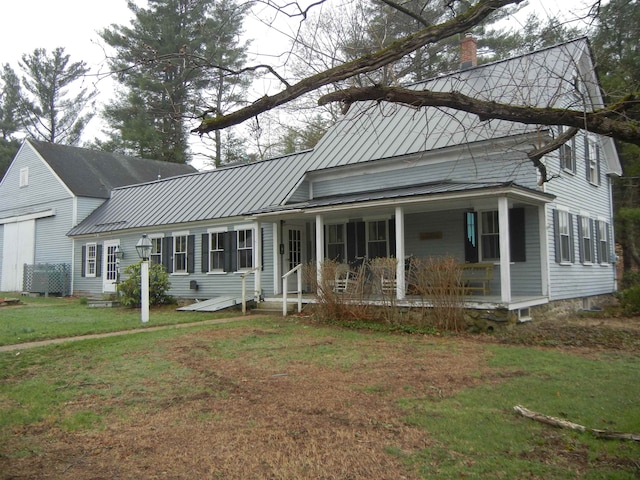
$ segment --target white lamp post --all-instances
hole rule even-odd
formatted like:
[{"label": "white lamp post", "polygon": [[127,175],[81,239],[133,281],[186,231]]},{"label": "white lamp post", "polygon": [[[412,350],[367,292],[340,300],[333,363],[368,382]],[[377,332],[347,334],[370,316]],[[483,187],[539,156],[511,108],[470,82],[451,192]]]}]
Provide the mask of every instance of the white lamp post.
[{"label": "white lamp post", "polygon": [[152,246],[151,240],[144,233],[136,245],[136,249],[139,256],[142,259],[140,275],[141,279],[141,320],[143,324],[149,321],[149,260]]}]

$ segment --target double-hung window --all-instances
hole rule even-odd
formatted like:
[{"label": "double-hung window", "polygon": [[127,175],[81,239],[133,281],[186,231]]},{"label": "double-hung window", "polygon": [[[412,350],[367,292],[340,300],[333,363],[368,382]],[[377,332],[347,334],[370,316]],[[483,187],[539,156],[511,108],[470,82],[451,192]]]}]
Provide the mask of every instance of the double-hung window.
[{"label": "double-hung window", "polygon": [[187,234],[176,234],[173,238],[173,273],[187,273],[187,254],[188,256],[187,247]]},{"label": "double-hung window", "polygon": [[554,212],[555,242],[556,251],[555,255],[557,263],[572,263],[574,255],[573,252],[573,235],[572,220],[573,216],[566,210],[556,209]]},{"label": "double-hung window", "polygon": [[598,263],[605,264],[610,262],[609,243],[609,226],[607,222],[600,220],[599,219],[596,223],[597,246],[598,250]]},{"label": "double-hung window", "polygon": [[500,242],[499,235],[499,226],[498,211],[485,211],[481,213],[481,242],[482,260],[498,260],[500,257],[500,251],[499,246]]},{"label": "double-hung window", "polygon": [[333,224],[331,225],[327,225],[327,258],[341,263],[345,261],[345,224]]},{"label": "double-hung window", "polygon": [[209,259],[208,272],[224,272],[224,243],[226,232],[222,231],[215,231],[210,233],[209,244],[209,248],[208,257]]},{"label": "double-hung window", "polygon": [[583,263],[592,263],[594,254],[592,231],[592,221],[587,215],[582,215],[578,217],[579,219],[580,254],[582,264]]},{"label": "double-hung window", "polygon": [[253,229],[242,229],[237,231],[237,262],[238,270],[247,270],[253,268]]},{"label": "double-hung window", "polygon": [[377,221],[371,221],[367,222],[367,251],[369,259],[387,257],[388,255],[388,224],[387,220],[381,220]]},{"label": "double-hung window", "polygon": [[97,248],[97,243],[90,243],[86,245],[85,271],[85,277],[95,277],[96,275]]},{"label": "double-hung window", "polygon": [[[570,172],[575,173],[576,171],[576,161],[575,136],[560,146],[559,150],[560,164],[561,168]],[[560,126],[559,133],[561,136],[564,132],[564,128]]]},{"label": "double-hung window", "polygon": [[587,179],[591,184],[596,185],[600,185],[600,147],[595,139],[589,138],[588,137],[587,142],[587,156],[586,160],[587,168]]},{"label": "double-hung window", "polygon": [[150,236],[150,240],[152,245],[150,256],[150,262],[153,264],[162,264],[162,260],[163,238],[162,236]]}]

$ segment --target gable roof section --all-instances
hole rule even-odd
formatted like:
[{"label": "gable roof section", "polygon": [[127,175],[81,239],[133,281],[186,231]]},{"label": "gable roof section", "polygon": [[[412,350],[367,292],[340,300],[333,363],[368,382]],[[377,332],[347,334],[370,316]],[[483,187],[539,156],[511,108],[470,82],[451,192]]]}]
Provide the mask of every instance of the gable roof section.
[{"label": "gable roof section", "polygon": [[[441,107],[423,107],[418,109],[403,105],[371,101],[352,105],[349,112],[332,127],[316,146],[314,155],[316,163],[326,168],[441,149],[457,145],[468,144],[535,131],[536,126],[497,120],[482,121],[476,115]],[[431,79],[407,88],[443,92],[459,92],[478,99],[525,106],[545,107],[550,106],[583,110],[602,106],[603,102],[590,54],[589,44],[585,37],[517,57],[491,63]],[[575,95],[576,75],[586,90],[582,95]],[[617,170],[615,158],[610,168],[614,174]]]},{"label": "gable roof section", "polygon": [[274,159],[230,167],[143,184],[115,189],[110,199],[69,232],[70,236],[123,230],[144,227],[170,225],[240,216],[268,205],[281,205],[299,182],[309,164],[311,150]]},{"label": "gable roof section", "polygon": [[44,142],[31,139],[27,141],[38,153],[60,179],[78,197],[109,198],[112,189],[122,186],[147,182],[162,178],[166,178],[196,172],[196,169],[188,165],[137,158],[124,155]]}]

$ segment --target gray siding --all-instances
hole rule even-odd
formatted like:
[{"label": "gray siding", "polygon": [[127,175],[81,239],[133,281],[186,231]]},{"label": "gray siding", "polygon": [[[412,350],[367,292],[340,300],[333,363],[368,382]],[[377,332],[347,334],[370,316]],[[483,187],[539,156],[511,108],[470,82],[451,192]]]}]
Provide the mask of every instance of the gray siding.
[{"label": "gray siding", "polygon": [[70,228],[75,226],[83,220],[97,208],[105,202],[105,199],[95,198],[79,197],[77,201],[77,218],[75,224],[70,226]]},{"label": "gray siding", "polygon": [[36,219],[35,236],[35,263],[71,263],[73,241],[66,234],[72,226],[72,199],[65,199],[49,203],[49,207],[55,209],[55,215],[51,217]]},{"label": "gray siding", "polygon": [[[561,171],[557,155],[550,156],[548,164],[552,172],[556,172],[561,175],[545,185],[545,191],[556,195],[556,201],[548,206],[546,222],[548,234],[549,254],[550,296],[552,300],[607,294],[615,291],[615,263],[603,264],[596,263],[590,264],[581,264],[579,260],[579,243],[577,221],[579,215],[585,214],[594,220],[605,219],[610,226],[610,238],[613,239],[613,226],[610,178],[605,175],[606,166],[602,165],[599,186],[592,185],[586,178],[586,163],[583,132],[577,136],[576,147],[576,173],[572,174],[565,171]],[[573,216],[572,233],[576,261],[572,264],[560,264],[555,262],[555,234],[553,222],[553,210],[558,207],[566,207]],[[613,245],[609,244],[609,257],[613,259]],[[595,242],[595,235],[592,231],[592,237]]]},{"label": "gray siding", "polygon": [[[206,299],[218,296],[227,295],[241,296],[241,272],[205,273],[201,272],[202,246],[201,235],[207,232],[208,225],[188,228],[175,228],[168,230],[154,230],[145,232],[150,235],[162,234],[166,237],[170,237],[173,232],[184,231],[195,236],[195,272],[188,274],[170,274],[171,287],[169,293],[177,298],[193,298]],[[76,239],[75,258],[75,281],[74,285],[75,291],[98,295],[102,295],[102,278],[82,277],[82,246],[94,241],[101,245],[105,240],[116,239],[120,240],[120,247],[124,254],[120,267],[121,273],[128,265],[139,262],[135,247],[142,233],[122,233],[121,235],[111,236],[106,236],[96,239]],[[261,281],[263,292],[266,296],[274,293],[273,278],[273,225],[265,222],[262,226],[263,236],[263,269],[261,273]],[[253,294],[254,288],[254,274],[247,275],[246,285],[248,294]],[[189,283],[194,280],[198,283],[198,290],[192,290]],[[123,280],[127,276],[122,275]]]},{"label": "gray siding", "polygon": [[524,187],[536,188],[536,174],[532,165],[528,160],[520,159],[502,159],[486,158],[467,158],[454,161],[436,162],[414,167],[407,167],[402,159],[398,159],[398,164],[397,168],[381,171],[375,171],[375,162],[364,166],[355,174],[346,175],[342,178],[314,181],[313,186],[313,194],[314,198],[364,191],[392,188],[445,180],[455,180],[467,182],[502,182],[513,181]]}]

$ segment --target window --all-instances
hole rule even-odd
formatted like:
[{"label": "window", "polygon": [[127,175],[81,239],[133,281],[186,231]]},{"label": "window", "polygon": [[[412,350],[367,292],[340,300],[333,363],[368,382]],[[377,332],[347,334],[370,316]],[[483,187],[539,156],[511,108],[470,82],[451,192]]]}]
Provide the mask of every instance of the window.
[{"label": "window", "polygon": [[555,255],[557,263],[568,263],[573,262],[573,239],[572,216],[568,211],[562,210],[554,210],[555,244],[556,250]]},{"label": "window", "polygon": [[86,245],[85,271],[85,277],[96,277],[97,250],[97,243],[90,243]]},{"label": "window", "polygon": [[173,273],[187,273],[187,239],[188,235],[175,235],[173,238]]},{"label": "window", "polygon": [[387,220],[381,220],[379,221],[371,221],[367,223],[367,253],[369,259],[384,257],[388,257],[387,242]]},{"label": "window", "polygon": [[[562,145],[561,145],[559,149],[560,165],[562,169],[575,173],[576,171],[575,144],[575,135],[572,138]],[[559,126],[559,135],[562,135],[564,132],[564,128]]]},{"label": "window", "polygon": [[21,188],[24,187],[28,186],[29,182],[29,169],[28,167],[24,167],[20,169],[19,185]]},{"label": "window", "polygon": [[341,263],[345,261],[345,228],[344,224],[327,225],[327,257],[330,259]]},{"label": "window", "polygon": [[245,270],[253,268],[253,230],[251,229],[237,230],[237,264],[238,270]]},{"label": "window", "polygon": [[587,180],[594,185],[600,185],[600,148],[597,142],[593,139],[588,138],[586,144],[586,150]]},{"label": "window", "polygon": [[162,249],[163,237],[152,237],[150,238],[152,246],[150,257],[150,262],[153,264],[162,264]]},{"label": "window", "polygon": [[209,260],[208,271],[213,272],[220,272],[224,271],[224,241],[226,233],[221,231],[222,232],[214,232],[210,233],[209,244]]},{"label": "window", "polygon": [[481,213],[481,242],[482,260],[497,260],[500,258],[499,241],[499,228],[498,211],[487,211]]},{"label": "window", "polygon": [[594,254],[593,250],[592,227],[593,221],[588,217],[583,215],[578,217],[578,223],[580,243],[580,259],[582,263],[592,263]]},{"label": "window", "polygon": [[609,226],[607,222],[599,220],[595,223],[597,224],[596,233],[598,253],[598,261],[602,264],[610,262],[609,243]]}]

